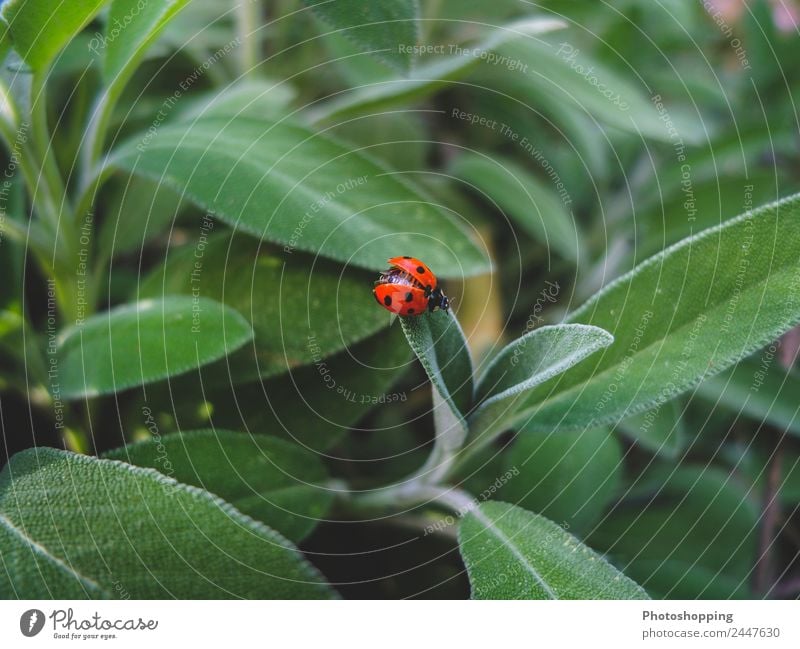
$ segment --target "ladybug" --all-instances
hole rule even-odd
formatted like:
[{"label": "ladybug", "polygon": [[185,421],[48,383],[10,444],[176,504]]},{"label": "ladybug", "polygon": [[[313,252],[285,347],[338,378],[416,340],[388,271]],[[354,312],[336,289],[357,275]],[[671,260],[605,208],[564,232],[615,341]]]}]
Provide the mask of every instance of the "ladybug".
[{"label": "ladybug", "polygon": [[449,300],[439,287],[437,278],[423,262],[410,256],[389,258],[390,268],[382,272],[373,289],[373,293],[377,302],[391,312],[403,316],[418,316],[427,310],[432,312],[438,308],[444,310],[449,309]]}]

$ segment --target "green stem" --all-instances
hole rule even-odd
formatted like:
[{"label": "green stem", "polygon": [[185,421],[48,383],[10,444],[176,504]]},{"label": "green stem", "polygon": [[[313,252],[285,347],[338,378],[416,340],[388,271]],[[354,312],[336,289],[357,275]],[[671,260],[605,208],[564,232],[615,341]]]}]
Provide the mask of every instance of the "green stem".
[{"label": "green stem", "polygon": [[433,485],[415,480],[409,480],[371,491],[352,495],[348,500],[351,507],[358,511],[377,511],[405,509],[425,504],[436,504],[454,512],[460,516],[477,507],[476,501],[466,492],[453,487]]},{"label": "green stem", "polygon": [[447,403],[439,394],[438,390],[432,385],[434,422],[436,433],[433,448],[427,460],[415,475],[414,478],[431,485],[441,484],[450,475],[467,435],[466,423],[455,416]]},{"label": "green stem", "polygon": [[49,189],[44,182],[40,182],[41,173],[37,153],[32,147],[31,142],[19,121],[20,109],[12,95],[6,88],[2,88],[5,101],[9,103],[13,115],[12,119],[0,118],[0,136],[5,141],[10,155],[16,155],[23,179],[31,197],[35,208],[49,225],[56,224],[58,219],[55,201]]},{"label": "green stem", "polygon": [[260,3],[249,0],[240,0],[236,13],[237,34],[240,40],[240,75],[245,76],[251,76],[256,72],[256,68],[261,59],[259,30],[260,24]]},{"label": "green stem", "polygon": [[48,74],[47,69],[34,73],[31,90],[31,121],[34,139],[34,144],[38,147],[39,157],[41,164],[41,176],[49,196],[53,203],[54,212],[49,214],[49,219],[56,218],[54,225],[57,230],[59,225],[58,218],[67,201],[66,191],[55,157],[48,125],[47,112],[46,85]]},{"label": "green stem", "polygon": [[486,429],[477,437],[471,440],[469,444],[459,449],[449,466],[447,471],[442,479],[452,479],[475,455],[483,450],[494,441],[507,428],[504,426],[494,428],[490,427]]},{"label": "green stem", "polygon": [[38,222],[32,221],[27,223],[23,223],[16,219],[7,216],[2,222],[0,232],[22,246],[29,246],[39,254],[44,255],[52,253],[54,241],[48,232],[44,231]]},{"label": "green stem", "polygon": [[114,84],[112,83],[98,98],[91,113],[87,126],[83,146],[80,157],[81,161],[83,194],[85,194],[85,188],[96,175],[94,167],[102,154],[106,135],[116,101],[116,97],[112,95]]}]

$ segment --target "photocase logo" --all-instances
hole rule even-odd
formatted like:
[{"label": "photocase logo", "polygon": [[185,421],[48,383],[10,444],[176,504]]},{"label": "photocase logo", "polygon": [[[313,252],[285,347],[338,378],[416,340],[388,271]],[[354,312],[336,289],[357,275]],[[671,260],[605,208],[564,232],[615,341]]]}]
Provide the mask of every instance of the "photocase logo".
[{"label": "photocase logo", "polygon": [[45,621],[45,615],[41,610],[35,609],[26,610],[21,616],[20,621],[20,629],[23,635],[27,637],[32,637],[37,635],[43,628]]}]

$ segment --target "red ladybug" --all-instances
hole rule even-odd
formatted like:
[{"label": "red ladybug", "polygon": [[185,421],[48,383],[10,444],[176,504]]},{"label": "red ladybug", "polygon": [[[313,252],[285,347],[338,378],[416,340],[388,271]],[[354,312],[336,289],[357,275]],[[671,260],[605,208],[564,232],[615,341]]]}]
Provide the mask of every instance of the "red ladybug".
[{"label": "red ladybug", "polygon": [[391,268],[382,272],[373,289],[373,293],[377,302],[386,309],[401,316],[419,316],[426,310],[433,312],[437,307],[446,311],[449,307],[449,300],[438,286],[438,279],[422,261],[409,256],[389,258],[388,262]]}]

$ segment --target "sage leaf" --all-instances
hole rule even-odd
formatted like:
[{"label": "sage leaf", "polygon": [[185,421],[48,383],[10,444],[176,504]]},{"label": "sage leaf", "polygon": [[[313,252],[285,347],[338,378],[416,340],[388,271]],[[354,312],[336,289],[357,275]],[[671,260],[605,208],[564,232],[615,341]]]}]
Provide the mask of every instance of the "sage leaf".
[{"label": "sage leaf", "polygon": [[223,381],[247,382],[285,372],[289,368],[307,364],[324,359],[388,326],[390,320],[386,311],[376,305],[371,289],[376,275],[357,269],[346,269],[327,260],[314,260],[304,255],[279,255],[252,238],[224,232],[201,237],[169,255],[165,264],[155,270],[142,282],[139,298],[157,298],[167,295],[195,295],[219,301],[234,309],[250,322],[255,333],[255,341],[224,361],[231,369],[224,368],[220,375]]},{"label": "sage leaf", "polygon": [[551,521],[518,507],[500,502],[486,502],[469,512],[460,523],[458,535],[460,550],[468,571],[473,599],[648,599],[644,590],[571,535]]},{"label": "sage leaf", "polygon": [[103,73],[107,83],[114,83],[118,78],[127,80],[139,64],[145,52],[171,20],[188,4],[190,0],[162,0],[158,2],[141,2],[141,0],[112,0],[106,27],[105,42],[96,44],[104,50]]},{"label": "sage leaf", "polygon": [[541,428],[574,429],[611,423],[653,407],[718,373],[772,341],[800,321],[800,196],[796,195],[749,212],[689,238],[652,257],[599,292],[568,318],[601,327],[614,335],[615,343],[606,352],[569,373],[556,386],[542,386],[530,399],[536,403],[534,419]]},{"label": "sage leaf", "polygon": [[602,517],[605,509],[622,486],[622,450],[618,439],[611,434],[608,428],[602,428],[568,432],[556,431],[547,432],[524,427],[519,430],[513,445],[505,455],[504,470],[519,473],[503,487],[500,498],[542,515],[556,522],[572,533],[581,536]]},{"label": "sage leaf", "polygon": [[169,434],[109,451],[103,457],[154,469],[185,484],[197,486],[225,500],[241,512],[265,524],[297,543],[310,533],[320,518],[324,516],[333,500],[333,492],[321,485],[329,477],[319,458],[301,447],[275,437],[222,430],[206,429]]},{"label": "sage leaf", "polygon": [[469,235],[447,210],[433,202],[417,187],[361,153],[287,121],[242,118],[206,118],[187,123],[165,125],[152,137],[146,134],[127,142],[109,156],[109,165],[172,186],[181,195],[241,232],[282,245],[285,254],[307,251],[356,266],[376,270],[385,269],[386,259],[409,251],[426,262],[439,276],[462,276],[487,272],[490,262]]},{"label": "sage leaf", "polygon": [[[760,511],[753,492],[749,493],[725,470],[712,466],[682,465],[678,467],[659,465],[653,467],[638,480],[625,498],[617,504],[590,535],[587,541],[594,547],[605,552],[629,573],[636,575],[643,587],[671,598],[682,596],[693,598],[711,597],[713,592],[719,594],[719,583],[711,590],[712,584],[699,582],[693,575],[696,567],[723,578],[732,589],[724,597],[746,596],[756,545]],[[662,569],[663,562],[672,562],[673,572]]]},{"label": "sage leaf", "polygon": [[477,153],[470,153],[461,156],[451,165],[450,172],[467,183],[496,205],[525,232],[544,245],[566,259],[576,261],[580,253],[577,226],[570,211],[554,191],[525,168],[513,161],[493,155],[491,157]]},{"label": "sage leaf", "polygon": [[540,327],[511,342],[492,359],[478,382],[476,393],[479,404],[470,418],[471,435],[474,440],[481,436],[480,445],[488,443],[496,434],[529,416],[535,407],[535,401],[531,398],[537,387],[566,372],[594,353],[611,345],[614,339],[609,333],[598,327],[588,325],[568,324]]},{"label": "sage leaf", "polygon": [[480,57],[485,52],[491,52],[499,48],[502,44],[518,38],[530,37],[565,27],[564,21],[548,18],[535,18],[522,20],[496,28],[481,41],[470,46],[461,47],[461,52],[453,56],[438,57],[431,62],[423,61],[405,77],[392,77],[357,87],[340,97],[326,102],[308,112],[308,119],[313,122],[338,120],[365,112],[378,112],[395,105],[424,98],[462,78],[480,65]]},{"label": "sage leaf", "polygon": [[335,596],[320,573],[304,559],[296,547],[276,532],[237,511],[232,506],[202,490],[179,483],[155,471],[108,460],[102,460],[48,448],[29,449],[13,456],[0,475],[0,545],[4,570],[0,571],[0,597],[30,599],[127,598],[143,599],[328,598]]},{"label": "sage leaf", "polygon": [[440,311],[413,317],[400,318],[403,331],[410,346],[419,359],[431,382],[458,421],[462,421],[471,408],[473,397],[473,372],[471,356],[462,330],[452,310]]},{"label": "sage leaf", "polygon": [[54,366],[53,388],[61,398],[74,399],[112,393],[185,373],[225,356],[245,344],[253,335],[252,329],[245,319],[234,310],[209,299],[184,296],[171,296],[160,300],[146,300],[116,308],[87,318],[84,322],[65,331],[59,336]]},{"label": "sage leaf", "polygon": [[418,42],[417,20],[419,16],[419,8],[417,0],[387,0],[365,3],[360,0],[304,0],[305,4],[326,23],[340,32],[360,48],[403,72],[408,72],[412,64],[411,48]]},{"label": "sage leaf", "polygon": [[86,26],[108,0],[38,0],[34,2],[27,0],[7,0],[0,10],[0,16],[8,26],[9,33],[15,49],[22,59],[32,68],[37,71],[47,68],[66,44]]}]

